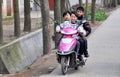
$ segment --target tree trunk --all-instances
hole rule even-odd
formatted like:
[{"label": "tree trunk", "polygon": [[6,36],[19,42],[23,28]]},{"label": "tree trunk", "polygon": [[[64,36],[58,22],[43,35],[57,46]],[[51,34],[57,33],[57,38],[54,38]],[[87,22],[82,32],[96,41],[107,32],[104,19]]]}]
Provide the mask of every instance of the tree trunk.
[{"label": "tree trunk", "polygon": [[94,25],[95,23],[95,6],[96,0],[92,0],[92,4],[91,11],[91,21]]},{"label": "tree trunk", "polygon": [[86,4],[85,13],[86,18],[88,18],[88,0],[86,0]]},{"label": "tree trunk", "polygon": [[65,8],[65,3],[66,1],[65,0],[61,0],[61,5],[60,3],[61,9],[61,22],[65,21],[64,20],[63,17],[63,13],[64,13],[66,9]]},{"label": "tree trunk", "polygon": [[118,5],[120,5],[120,0],[118,0]]},{"label": "tree trunk", "polygon": [[4,42],[3,41],[3,32],[2,19],[2,0],[0,0],[0,43]]},{"label": "tree trunk", "polygon": [[79,0],[79,6],[82,6],[82,0]]},{"label": "tree trunk", "polygon": [[104,6],[105,7],[111,7],[111,3],[110,5],[111,0],[103,0]]},{"label": "tree trunk", "polygon": [[[60,4],[60,0],[54,0],[54,19],[59,21],[60,23],[61,21],[61,13]],[[54,37],[55,44],[55,48],[57,48],[57,44],[60,38],[60,34],[58,33],[56,33],[56,26],[58,25],[54,24],[54,31],[55,39]]]},{"label": "tree trunk", "polygon": [[14,35],[18,37],[20,36],[20,22],[19,9],[19,3],[18,5],[19,0],[15,0],[13,1],[14,7]]},{"label": "tree trunk", "polygon": [[51,48],[50,36],[49,27],[50,23],[49,25],[49,18],[50,16],[49,11],[48,0],[40,0],[41,8],[42,19],[43,33],[43,53],[44,55],[48,53],[49,53],[49,52]]},{"label": "tree trunk", "polygon": [[24,0],[24,31],[26,31],[30,32],[31,30],[31,23],[30,10],[31,10],[30,7],[30,0]]},{"label": "tree trunk", "polygon": [[70,1],[68,0],[66,1],[67,5],[67,9],[71,11],[72,9],[71,8]]},{"label": "tree trunk", "polygon": [[116,7],[117,5],[117,0],[112,0],[112,4],[111,2],[112,6],[112,7]]},{"label": "tree trunk", "polygon": [[109,7],[107,8],[116,7],[118,3],[118,0],[104,0],[103,4],[104,2],[104,7]]}]

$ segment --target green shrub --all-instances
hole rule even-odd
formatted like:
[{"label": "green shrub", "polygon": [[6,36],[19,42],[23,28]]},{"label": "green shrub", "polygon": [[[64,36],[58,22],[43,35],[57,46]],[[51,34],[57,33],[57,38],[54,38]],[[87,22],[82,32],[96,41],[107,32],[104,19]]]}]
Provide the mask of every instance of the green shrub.
[{"label": "green shrub", "polygon": [[101,21],[106,19],[107,17],[106,13],[102,11],[98,10],[97,9],[95,16],[96,21]]},{"label": "green shrub", "polygon": [[[106,19],[107,17],[106,13],[105,12],[100,10],[100,9],[96,7],[95,12],[95,20],[98,21],[102,21]],[[88,14],[88,20],[91,21],[91,4],[88,4],[88,12],[87,10]],[[85,6],[84,4],[84,8],[87,8]]]},{"label": "green shrub", "polygon": [[[98,21],[102,21],[106,19],[107,17],[106,13],[100,10],[96,9],[95,12],[95,20]],[[91,17],[90,8],[88,12],[89,13],[88,18],[89,22],[91,19]]]}]

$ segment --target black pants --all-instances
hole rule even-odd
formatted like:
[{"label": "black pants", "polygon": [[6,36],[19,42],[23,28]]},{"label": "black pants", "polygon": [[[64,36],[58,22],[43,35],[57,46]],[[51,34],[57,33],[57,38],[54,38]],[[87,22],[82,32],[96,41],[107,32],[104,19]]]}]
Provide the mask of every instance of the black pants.
[{"label": "black pants", "polygon": [[87,54],[88,54],[87,47],[87,39],[85,38],[81,38],[77,40],[80,42],[80,47],[79,54],[82,54],[80,55],[85,54],[83,55]]}]

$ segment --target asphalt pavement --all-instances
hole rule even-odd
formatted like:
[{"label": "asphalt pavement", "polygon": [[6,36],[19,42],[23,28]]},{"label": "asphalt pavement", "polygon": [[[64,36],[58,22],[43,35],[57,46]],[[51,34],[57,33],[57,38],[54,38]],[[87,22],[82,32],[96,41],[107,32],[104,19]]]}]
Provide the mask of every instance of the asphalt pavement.
[{"label": "asphalt pavement", "polygon": [[70,69],[65,76],[61,73],[60,65],[57,66],[59,67],[55,69],[51,74],[39,76],[41,77],[120,77],[120,8],[119,8],[112,12],[112,13],[100,26],[94,33],[92,33],[88,39],[88,49],[90,56],[87,61],[86,65],[84,67],[80,67],[79,70]]}]

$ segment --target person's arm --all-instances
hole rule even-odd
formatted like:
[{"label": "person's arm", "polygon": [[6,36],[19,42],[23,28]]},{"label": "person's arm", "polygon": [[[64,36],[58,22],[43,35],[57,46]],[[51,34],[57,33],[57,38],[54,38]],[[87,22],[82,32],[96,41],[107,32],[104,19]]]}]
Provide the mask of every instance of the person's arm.
[{"label": "person's arm", "polygon": [[61,29],[59,24],[58,26],[57,24],[56,28],[56,32],[60,32]]},{"label": "person's arm", "polygon": [[83,25],[83,27],[86,31],[86,38],[91,32],[91,28],[89,24],[89,22],[85,22]]},{"label": "person's arm", "polygon": [[64,23],[60,23],[62,24],[56,26],[56,32],[60,32],[61,29],[63,29]]},{"label": "person's arm", "polygon": [[86,36],[86,32],[81,24],[78,28],[78,32],[80,37],[82,37]]},{"label": "person's arm", "polygon": [[78,24],[77,29],[80,37],[82,37],[86,36],[86,31],[83,27],[83,24],[81,20],[77,20],[77,26]]}]

